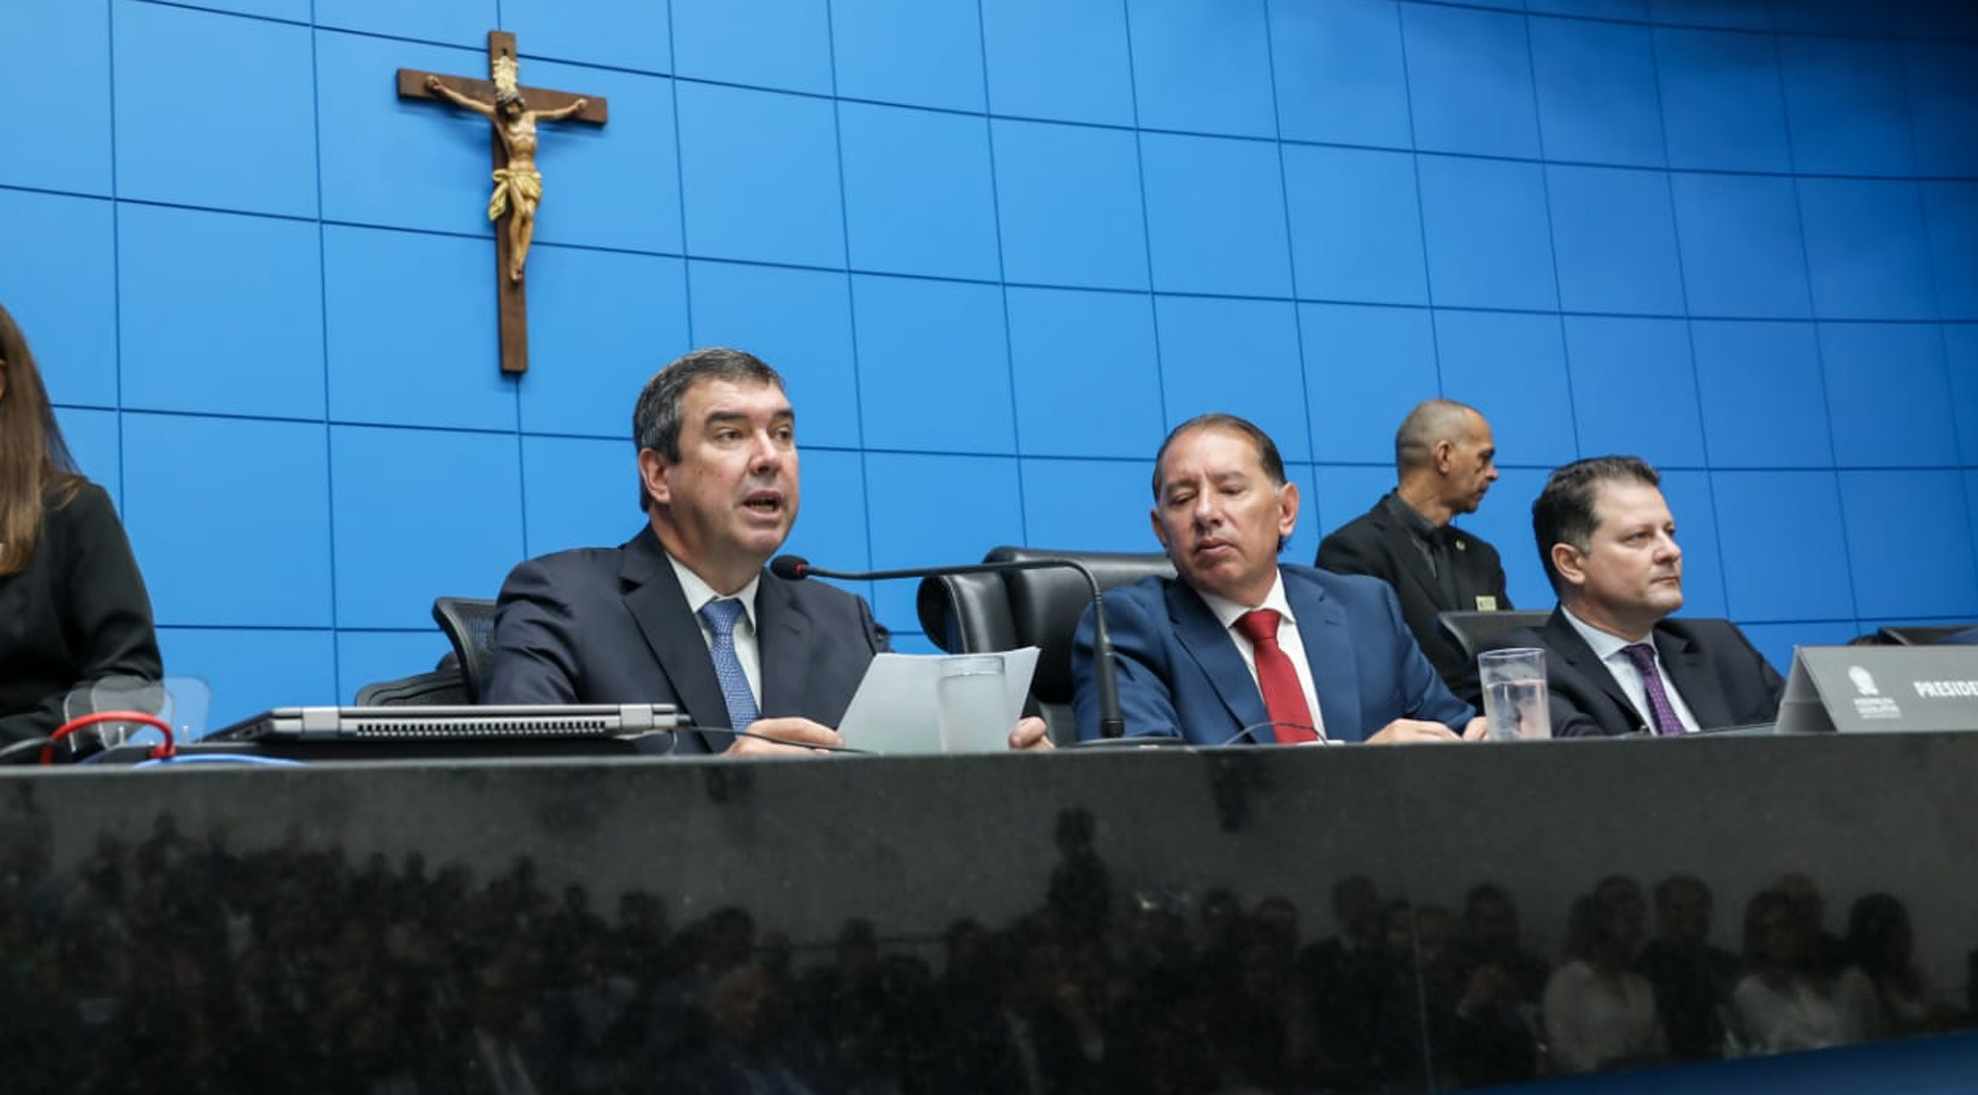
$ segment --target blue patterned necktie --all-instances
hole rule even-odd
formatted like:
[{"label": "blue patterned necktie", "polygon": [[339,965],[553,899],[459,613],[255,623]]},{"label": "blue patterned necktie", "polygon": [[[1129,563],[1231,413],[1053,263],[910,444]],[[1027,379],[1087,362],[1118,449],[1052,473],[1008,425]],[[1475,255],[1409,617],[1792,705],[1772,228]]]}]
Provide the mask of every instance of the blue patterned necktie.
[{"label": "blue patterned necktie", "polygon": [[745,672],[736,653],[733,632],[744,607],[739,600],[719,599],[710,601],[699,610],[698,615],[706,622],[712,633],[711,656],[728,712],[731,729],[743,730],[759,718],[758,709]]}]

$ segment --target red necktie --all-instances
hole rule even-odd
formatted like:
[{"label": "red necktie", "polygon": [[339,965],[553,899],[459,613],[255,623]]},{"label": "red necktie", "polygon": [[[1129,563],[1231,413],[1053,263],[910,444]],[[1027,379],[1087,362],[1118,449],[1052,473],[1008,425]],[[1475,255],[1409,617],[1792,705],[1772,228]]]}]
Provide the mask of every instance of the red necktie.
[{"label": "red necktie", "polygon": [[1318,740],[1296,670],[1278,643],[1277,634],[1281,620],[1279,613],[1271,609],[1257,609],[1246,613],[1235,621],[1237,629],[1252,642],[1259,685],[1278,742],[1292,744]]}]

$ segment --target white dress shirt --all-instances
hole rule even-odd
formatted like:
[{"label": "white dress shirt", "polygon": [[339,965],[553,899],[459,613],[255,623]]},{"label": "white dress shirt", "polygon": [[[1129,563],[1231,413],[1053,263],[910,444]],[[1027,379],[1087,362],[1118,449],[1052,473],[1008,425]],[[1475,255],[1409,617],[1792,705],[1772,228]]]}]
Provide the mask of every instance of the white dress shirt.
[{"label": "white dress shirt", "polygon": [[1203,591],[1197,591],[1233,641],[1249,672],[1253,683],[1258,682],[1254,645],[1235,625],[1238,619],[1253,609],[1265,608],[1275,610],[1281,618],[1276,640],[1295,670],[1311,717],[1311,725],[1321,742],[1327,739],[1313,679],[1295,617],[1288,602],[1280,571],[1262,604],[1249,606]]},{"label": "white dress shirt", "polygon": [[[1653,733],[1655,726],[1643,676],[1623,649],[1633,643],[1584,622],[1569,609],[1564,609],[1565,617],[1598,657],[1641,716],[1644,725]],[[1655,654],[1654,661],[1668,699],[1685,733],[1697,733],[1701,727],[1680,694],[1661,659],[1652,634],[1644,641]]]},{"label": "white dress shirt", "polygon": [[[744,609],[733,627],[733,640],[736,656],[744,672],[759,710],[761,704],[760,663],[755,614],[760,577],[759,573],[731,599],[740,601]],[[699,616],[699,610],[709,602],[722,599],[708,583],[668,553],[667,557],[676,574],[704,641],[711,650],[713,634],[706,621]]]},{"label": "white dress shirt", "polygon": [[1666,1052],[1666,1036],[1660,1024],[1652,986],[1639,974],[1624,970],[1602,973],[1581,959],[1572,959],[1559,966],[1548,980],[1541,1003],[1553,1071],[1561,1073],[1588,1073],[1612,1064],[1658,1058]]}]

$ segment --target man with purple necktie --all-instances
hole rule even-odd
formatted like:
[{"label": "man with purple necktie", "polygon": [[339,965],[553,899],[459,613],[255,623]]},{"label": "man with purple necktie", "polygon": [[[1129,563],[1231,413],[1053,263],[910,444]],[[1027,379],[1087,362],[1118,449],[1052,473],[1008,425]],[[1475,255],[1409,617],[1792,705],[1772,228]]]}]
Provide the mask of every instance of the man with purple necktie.
[{"label": "man with purple necktie", "polygon": [[1537,646],[1545,648],[1554,736],[1650,734],[1664,737],[1775,720],[1784,680],[1733,624],[1724,620],[1671,618],[1683,606],[1681,549],[1676,542],[1676,523],[1660,491],[1658,472],[1636,456],[1610,456],[1581,460],[1555,470],[1533,506],[1534,531],[1543,564],[1560,602],[1549,620],[1540,628],[1507,633],[1492,646]]}]

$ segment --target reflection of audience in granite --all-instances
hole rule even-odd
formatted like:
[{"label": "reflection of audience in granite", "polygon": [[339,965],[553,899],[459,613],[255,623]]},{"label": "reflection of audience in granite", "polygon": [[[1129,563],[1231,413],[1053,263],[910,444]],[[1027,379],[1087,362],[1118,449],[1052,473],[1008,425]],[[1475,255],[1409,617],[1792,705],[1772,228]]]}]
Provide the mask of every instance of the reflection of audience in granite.
[{"label": "reflection of audience in granite", "polygon": [[1628,950],[1626,957],[1632,959],[1634,950],[1638,948],[1646,937],[1646,903],[1639,884],[1629,877],[1616,875],[1604,878],[1596,885],[1593,895],[1608,917],[1614,932]]},{"label": "reflection of audience in granite", "polygon": [[1253,919],[1240,923],[1231,946],[1234,966],[1213,981],[1206,1012],[1208,1036],[1222,1061],[1220,1083],[1223,1089],[1272,1091],[1295,1090],[1299,1079],[1310,1074],[1315,1064],[1315,1026],[1308,996],[1298,991],[1292,976],[1293,949],[1286,943],[1281,924],[1272,927]]},{"label": "reflection of audience in granite", "polygon": [[655,985],[667,972],[668,950],[671,939],[664,905],[656,895],[640,890],[632,890],[621,895],[618,904],[618,921],[612,933],[613,959],[619,969],[641,986]]},{"label": "reflection of audience in granite", "polygon": [[[1191,925],[1186,891],[1123,891],[1102,918],[1054,874],[1035,909],[1006,926],[958,920],[938,939],[889,939],[881,925],[852,920],[830,941],[790,937],[736,906],[669,921],[667,904],[648,891],[612,895],[553,879],[526,858],[491,871],[314,843],[299,829],[269,849],[237,850],[221,831],[194,837],[169,819],[126,839],[84,835],[74,869],[54,871],[41,835],[0,849],[0,1055],[7,1091],[216,1091],[326,1090],[370,1095],[736,1093],[799,1095],[1200,1095],[1415,1092],[1644,1063],[1669,1056],[1712,1057],[1725,1045],[1724,1014],[1752,1052],[1952,1029],[1964,1022],[1931,995],[1916,958],[1908,911],[1892,895],[1872,894],[1851,906],[1845,972],[1823,979],[1806,958],[1806,907],[1784,891],[1761,894],[1747,919],[1748,976],[1734,985],[1726,954],[1711,948],[1711,894],[1699,880],[1677,875],[1655,888],[1657,937],[1646,946],[1642,892],[1627,878],[1608,878],[1572,909],[1563,964],[1548,980],[1542,947],[1521,939],[1517,898],[1497,884],[1472,886],[1458,915],[1426,896],[1383,904],[1371,879],[1346,877],[1333,890],[1337,934],[1299,949],[1308,914],[1288,892],[1264,896],[1248,909],[1232,889],[1204,894]],[[1089,818],[1072,825],[1064,865],[1091,853]],[[1095,852],[1073,875],[1106,877]]]},{"label": "reflection of audience in granite", "polygon": [[1657,1061],[1666,1055],[1666,1040],[1649,982],[1629,967],[1643,933],[1643,906],[1638,887],[1629,879],[1609,878],[1592,893],[1575,901],[1569,913],[1561,964],[1549,979],[1542,1002],[1550,1066],[1556,1073],[1581,1073],[1631,1067]]},{"label": "reflection of audience in granite", "polygon": [[944,1053],[932,1064],[946,1073],[937,1089],[969,1095],[1045,1095],[1101,1089],[1107,1046],[1090,986],[1077,977],[1062,945],[1036,923],[1027,923],[996,939],[989,972],[997,984],[987,1007],[951,1013]]},{"label": "reflection of audience in granite", "polygon": [[1846,1028],[1854,1038],[1868,1040],[1939,1032],[1950,1028],[1953,1016],[1947,1007],[1935,999],[1923,975],[1913,961],[1913,936],[1908,911],[1898,899],[1888,893],[1873,893],[1857,899],[1850,912],[1847,946],[1851,962],[1838,979],[1835,991]]},{"label": "reflection of audience in granite", "polygon": [[1382,903],[1372,879],[1355,874],[1339,879],[1332,888],[1331,899],[1337,934],[1304,947],[1297,960],[1297,974],[1312,1002],[1326,1078],[1336,1087],[1353,1091],[1369,1083],[1376,1067],[1372,1045],[1373,1023],[1366,1003],[1381,977],[1381,955],[1386,937]]},{"label": "reflection of audience in granite", "polygon": [[1467,1085],[1506,1082],[1532,1077],[1537,1067],[1542,999],[1550,971],[1546,961],[1521,947],[1519,912],[1509,893],[1497,884],[1485,883],[1473,887],[1466,896],[1460,941],[1462,993],[1455,1007],[1466,1049],[1454,1061],[1459,1080]]},{"label": "reflection of audience in granite", "polygon": [[838,1076],[851,1088],[863,1091],[898,1068],[894,1055],[899,1026],[911,1017],[898,1008],[902,991],[898,971],[887,969],[872,922],[860,919],[849,921],[841,928],[830,964],[810,971],[800,982],[803,1012],[828,1051]]},{"label": "reflection of audience in granite", "polygon": [[1385,975],[1372,1001],[1375,1011],[1373,1042],[1381,1049],[1375,1078],[1386,1091],[1434,1090],[1527,1079],[1534,1075],[1538,1054],[1532,1012],[1520,1005],[1514,983],[1500,966],[1469,962],[1462,920],[1453,911],[1435,906],[1412,907],[1393,901],[1386,908],[1387,938],[1383,961]]},{"label": "reflection of audience in granite", "polygon": [[568,984],[547,1001],[543,1037],[548,1057],[555,1067],[549,1090],[583,1093],[617,1092],[629,1081],[639,1042],[641,1013],[640,984],[623,964],[611,935],[602,933],[581,942],[572,956]]},{"label": "reflection of audience in granite", "polygon": [[1416,908],[1405,899],[1383,901],[1378,914],[1379,942],[1359,977],[1341,990],[1364,1015],[1355,1046],[1337,1042],[1331,1047],[1346,1054],[1343,1063],[1363,1084],[1422,1071],[1421,1010],[1421,974],[1416,961]]},{"label": "reflection of audience in granite", "polygon": [[811,1095],[820,1090],[806,1074],[787,1037],[786,1001],[776,995],[770,975],[756,962],[741,962],[721,970],[709,984],[700,1037],[661,1073],[662,1080],[650,1090],[701,1095]]},{"label": "reflection of audience in granite", "polygon": [[1080,808],[1067,808],[1058,813],[1055,824],[1055,841],[1060,858],[1049,879],[1046,904],[1059,929],[1069,938],[1097,942],[1109,928],[1111,904],[1110,882],[1104,863],[1093,848],[1095,825],[1090,812]]},{"label": "reflection of audience in granite", "polygon": [[1134,893],[1124,946],[1114,960],[1103,998],[1110,1016],[1108,1053],[1119,1091],[1133,1090],[1164,1095],[1214,1090],[1217,1068],[1208,1031],[1212,1016],[1208,993],[1200,990],[1194,948],[1178,896],[1156,892]]},{"label": "reflection of audience in granite", "polygon": [[1239,932],[1245,918],[1241,903],[1231,889],[1217,888],[1208,891],[1201,900],[1198,918],[1198,966],[1205,980],[1229,977],[1235,970]]},{"label": "reflection of audience in granite", "polygon": [[1475,969],[1492,970],[1507,983],[1510,998],[1536,1015],[1550,971],[1546,960],[1522,948],[1519,912],[1509,893],[1497,884],[1484,883],[1471,888],[1465,899],[1463,947],[1465,960]]},{"label": "reflection of audience in granite", "polygon": [[1299,939],[1298,911],[1294,902],[1282,895],[1271,895],[1260,901],[1252,915],[1252,929],[1275,945],[1288,961],[1297,955]]},{"label": "reflection of audience in granite", "polygon": [[1744,926],[1745,972],[1733,991],[1737,1026],[1746,1049],[1756,1053],[1774,1053],[1829,1047],[1850,1040],[1834,999],[1832,979],[1813,966],[1807,920],[1791,895],[1774,888],[1756,894],[1747,905]]},{"label": "reflection of audience in granite", "polygon": [[451,1060],[459,1091],[495,1095],[532,1095],[542,1089],[544,1066],[537,1052],[542,1032],[538,1015],[527,1002],[534,999],[532,959],[518,940],[505,945],[476,968],[468,980],[459,1016],[462,1022]]},{"label": "reflection of audience in granite", "polygon": [[1965,1006],[1967,1015],[1978,1016],[1978,949],[1974,949],[1966,957],[1966,993]]},{"label": "reflection of audience in granite", "polygon": [[1812,972],[1829,979],[1836,977],[1849,959],[1845,941],[1825,929],[1823,896],[1814,881],[1805,873],[1793,872],[1782,876],[1769,887],[1786,897],[1799,926],[1806,946],[1806,965]]},{"label": "reflection of audience in granite", "polygon": [[1132,912],[1126,931],[1125,945],[1118,964],[1128,979],[1135,983],[1163,983],[1184,987],[1192,983],[1194,972],[1193,946],[1188,934],[1186,920],[1176,907],[1178,902],[1169,895],[1143,892],[1133,895]]},{"label": "reflection of audience in granite", "polygon": [[1679,1060],[1707,1060],[1722,1056],[1725,1046],[1726,1016],[1738,970],[1738,957],[1709,943],[1713,920],[1713,896],[1701,879],[1676,874],[1655,886],[1654,899],[1659,935],[1644,946],[1635,960],[1635,968],[1651,985],[1672,1058]]}]

